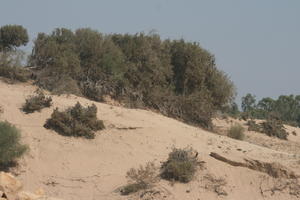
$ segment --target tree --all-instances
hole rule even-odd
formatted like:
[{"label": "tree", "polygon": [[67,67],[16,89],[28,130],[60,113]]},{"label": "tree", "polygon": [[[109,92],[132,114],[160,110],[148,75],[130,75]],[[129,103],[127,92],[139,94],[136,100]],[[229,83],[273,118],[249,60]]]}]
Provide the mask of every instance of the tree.
[{"label": "tree", "polygon": [[253,111],[255,107],[255,103],[256,101],[255,96],[250,94],[249,92],[246,96],[242,97],[242,111],[245,112],[249,112]]},{"label": "tree", "polygon": [[15,49],[16,48],[27,44],[29,40],[28,34],[26,29],[19,25],[5,25],[0,28],[0,51],[10,51]]}]

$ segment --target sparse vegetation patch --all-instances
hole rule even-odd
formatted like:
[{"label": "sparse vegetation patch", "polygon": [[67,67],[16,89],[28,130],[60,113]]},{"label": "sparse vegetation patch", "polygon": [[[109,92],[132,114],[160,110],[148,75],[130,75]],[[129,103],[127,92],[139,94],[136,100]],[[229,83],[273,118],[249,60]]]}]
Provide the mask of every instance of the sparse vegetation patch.
[{"label": "sparse vegetation patch", "polygon": [[157,169],[154,164],[153,162],[148,162],[145,166],[141,166],[137,169],[131,168],[127,173],[127,177],[129,181],[129,184],[122,188],[121,193],[123,195],[129,195],[129,194],[137,192],[141,190],[148,189],[153,186],[156,181],[157,183],[158,178],[157,173]]}]

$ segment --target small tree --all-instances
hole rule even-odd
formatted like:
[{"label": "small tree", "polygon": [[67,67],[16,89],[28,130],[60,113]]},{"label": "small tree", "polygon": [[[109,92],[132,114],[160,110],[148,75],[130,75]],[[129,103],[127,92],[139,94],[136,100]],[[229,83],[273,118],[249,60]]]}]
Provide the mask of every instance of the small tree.
[{"label": "small tree", "polygon": [[27,30],[20,25],[5,25],[0,28],[0,51],[9,51],[13,50],[17,47],[19,47],[28,43],[29,39],[28,35]]}]

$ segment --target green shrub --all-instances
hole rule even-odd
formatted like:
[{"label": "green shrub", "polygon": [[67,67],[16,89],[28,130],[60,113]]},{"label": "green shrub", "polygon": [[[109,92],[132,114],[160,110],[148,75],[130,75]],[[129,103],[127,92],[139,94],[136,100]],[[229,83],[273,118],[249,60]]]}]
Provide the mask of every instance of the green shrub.
[{"label": "green shrub", "polygon": [[39,111],[44,108],[49,107],[51,106],[52,98],[50,97],[46,97],[43,92],[42,90],[36,90],[35,93],[36,94],[28,97],[30,98],[27,98],[25,103],[22,107],[22,110],[26,113],[32,113],[36,111]]},{"label": "green shrub", "polygon": [[15,162],[17,158],[19,158],[25,153],[28,148],[26,145],[22,145],[20,142],[21,136],[20,131],[14,126],[7,122],[0,122],[0,169],[3,169],[8,167]]},{"label": "green shrub", "polygon": [[180,149],[174,148],[172,152],[169,155],[168,159],[163,164],[162,163],[160,176],[164,179],[172,181],[177,181],[185,183],[191,181],[195,174],[198,166],[197,159],[195,155],[193,155],[194,150],[192,149]]},{"label": "green shrub", "polygon": [[285,129],[281,120],[273,119],[267,119],[266,121],[261,123],[261,132],[269,136],[273,136],[278,138],[281,139],[287,140],[288,133]]},{"label": "green shrub", "polygon": [[248,127],[248,131],[262,132],[261,131],[261,126],[258,124],[253,120],[249,120],[247,123]]},{"label": "green shrub", "polygon": [[229,129],[227,135],[228,137],[239,140],[243,140],[244,136],[244,128],[239,124],[234,124],[236,125],[232,125]]},{"label": "green shrub", "polygon": [[46,122],[44,126],[45,128],[52,129],[62,135],[67,136],[84,137],[92,140],[95,136],[94,130],[95,131],[101,130],[105,128],[103,122],[103,121],[97,119],[97,108],[94,104],[85,108],[78,102],[75,106],[68,109],[64,111],[60,111],[56,108],[53,112],[51,116]]},{"label": "green shrub", "polygon": [[133,193],[134,193],[140,190],[147,189],[153,186],[154,183],[158,180],[157,173],[157,169],[154,164],[153,162],[148,162],[145,167],[141,166],[137,169],[132,168],[127,172],[127,176],[126,176],[129,180],[129,184],[122,188],[121,193],[123,195],[127,195]]}]

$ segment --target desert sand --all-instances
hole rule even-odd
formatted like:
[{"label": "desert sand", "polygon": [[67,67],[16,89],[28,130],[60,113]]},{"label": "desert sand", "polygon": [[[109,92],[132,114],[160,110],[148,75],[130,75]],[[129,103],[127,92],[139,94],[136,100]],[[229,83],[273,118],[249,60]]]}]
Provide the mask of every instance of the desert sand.
[{"label": "desert sand", "polygon": [[[0,116],[0,120],[6,120],[15,125],[22,131],[22,142],[30,146],[30,151],[19,161],[20,165],[13,171],[23,183],[26,190],[33,191],[41,187],[51,196],[67,200],[108,200],[135,199],[200,200],[204,199],[245,200],[274,199],[281,200],[300,199],[300,187],[298,183],[300,172],[300,129],[287,127],[289,132],[296,131],[297,136],[290,134],[288,141],[284,141],[253,132],[247,132],[244,142],[226,137],[220,130],[218,135],[147,110],[131,109],[91,101],[84,98],[71,95],[53,96],[53,106],[31,114],[25,114],[20,109],[27,96],[33,94],[36,88],[28,83],[11,85],[0,81],[0,103],[4,111]],[[132,167],[136,168],[150,161],[154,161],[158,167],[166,158],[173,147],[182,148],[190,146],[199,152],[198,160],[204,162],[203,167],[199,169],[194,180],[187,184],[177,183],[170,183],[164,180],[160,180],[152,191],[122,197],[118,192],[119,188],[127,184],[126,173]],[[92,140],[70,137],[65,137],[43,127],[46,120],[51,114],[54,108],[64,109],[73,105],[78,101],[83,105],[90,105],[94,103],[98,109],[98,118],[103,120],[107,129],[97,132],[96,138]],[[251,169],[244,166],[234,166],[227,162],[221,161],[210,156],[213,152],[235,162],[246,163],[245,159],[252,161],[257,160],[256,165],[263,163],[272,163],[269,165],[257,166]],[[245,121],[217,119],[213,121],[217,127],[225,133],[226,129],[234,122],[244,124]],[[267,172],[278,169],[278,177],[274,177]],[[286,174],[292,174],[296,177],[291,178]]]}]

